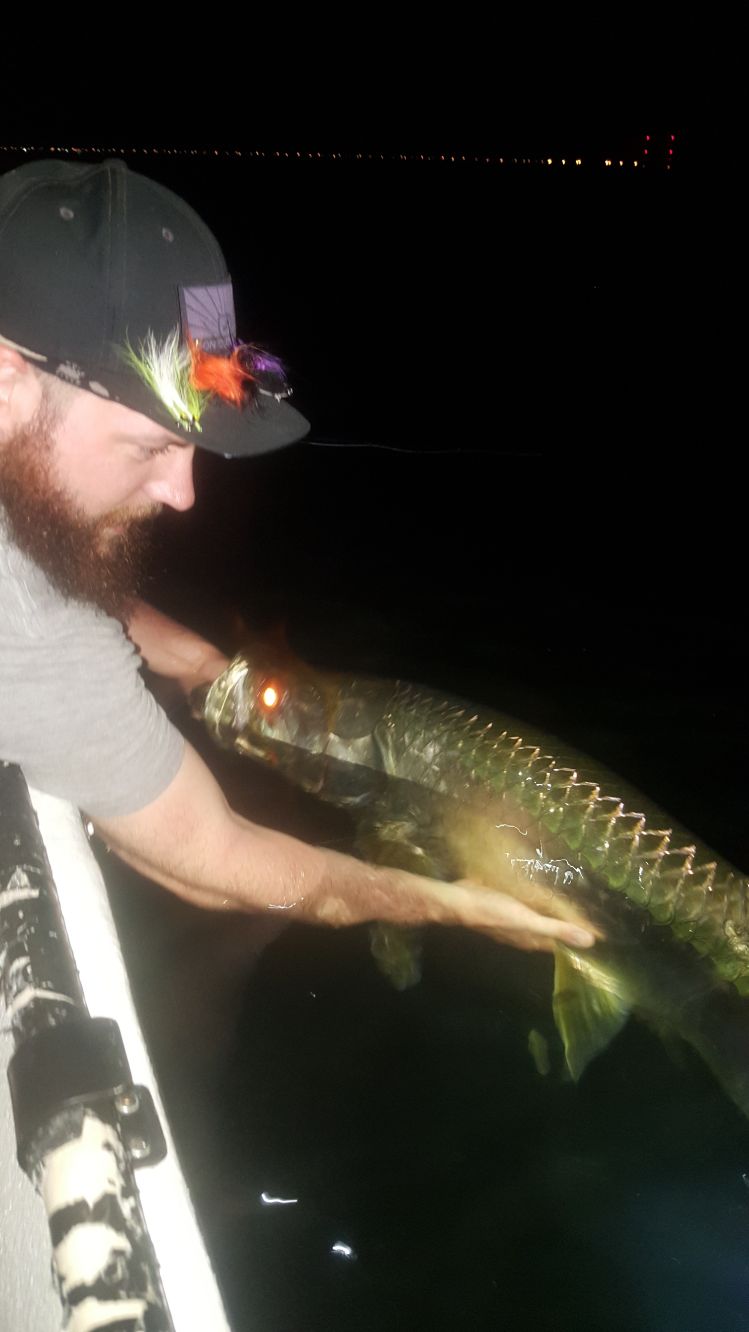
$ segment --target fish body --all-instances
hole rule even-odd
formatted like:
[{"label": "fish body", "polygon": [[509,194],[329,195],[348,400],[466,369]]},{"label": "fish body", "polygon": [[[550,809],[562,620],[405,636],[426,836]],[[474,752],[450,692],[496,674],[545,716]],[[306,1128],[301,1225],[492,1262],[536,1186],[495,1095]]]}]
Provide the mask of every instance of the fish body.
[{"label": "fish body", "polygon": [[[664,1029],[676,1030],[699,1051],[743,1110],[749,1115],[749,1022],[749,917],[747,879],[639,794],[597,764],[512,719],[405,682],[321,672],[259,652],[237,657],[207,692],[201,712],[216,741],[274,765],[304,789],[353,812],[357,826],[357,849],[366,859],[446,880],[464,878],[510,893],[536,909],[560,916],[585,917],[598,926],[604,938],[590,950],[557,949],[553,1011],[573,1077],[612,1037],[635,1008]],[[419,977],[412,935],[384,926],[375,931],[374,950],[383,969],[403,988]]]}]

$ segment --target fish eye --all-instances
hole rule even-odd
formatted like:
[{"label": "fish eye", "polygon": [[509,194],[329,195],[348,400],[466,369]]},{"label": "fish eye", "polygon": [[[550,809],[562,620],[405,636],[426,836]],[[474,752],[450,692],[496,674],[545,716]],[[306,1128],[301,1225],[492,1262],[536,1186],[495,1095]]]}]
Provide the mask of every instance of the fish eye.
[{"label": "fish eye", "polygon": [[266,681],[259,690],[258,695],[258,701],[266,713],[271,713],[277,710],[283,698],[283,694],[281,689],[277,682],[271,681]]}]

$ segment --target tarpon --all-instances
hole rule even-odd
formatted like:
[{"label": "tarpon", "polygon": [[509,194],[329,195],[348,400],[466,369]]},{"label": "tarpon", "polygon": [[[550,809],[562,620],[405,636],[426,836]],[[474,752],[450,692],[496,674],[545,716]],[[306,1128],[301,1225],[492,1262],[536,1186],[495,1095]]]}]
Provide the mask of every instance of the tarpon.
[{"label": "tarpon", "polygon": [[[739,1107],[749,1116],[749,916],[747,879],[642,796],[599,765],[510,718],[409,683],[319,671],[269,651],[237,656],[200,700],[199,708],[212,735],[220,744],[269,763],[307,791],[351,811],[356,824],[356,851],[368,860],[444,880],[468,879],[511,894],[547,914],[588,919],[602,936],[591,950],[556,946],[553,1010],[569,1070],[575,1079],[636,1010],[664,1033],[677,1032],[699,1052]],[[414,933],[383,924],[373,931],[373,951],[383,969],[401,989],[419,979]]]}]

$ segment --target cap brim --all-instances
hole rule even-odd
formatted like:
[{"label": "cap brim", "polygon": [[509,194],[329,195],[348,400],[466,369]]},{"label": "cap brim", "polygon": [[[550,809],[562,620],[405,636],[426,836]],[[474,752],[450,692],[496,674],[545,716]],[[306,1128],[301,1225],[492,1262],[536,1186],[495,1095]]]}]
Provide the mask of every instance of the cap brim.
[{"label": "cap brim", "polygon": [[101,367],[95,370],[70,360],[60,361],[59,357],[50,356],[39,367],[80,388],[89,390],[104,401],[114,401],[146,416],[197,447],[225,456],[248,457],[272,451],[301,440],[310,430],[310,423],[286,400],[278,400],[271,395],[261,394],[241,409],[213,397],[201,414],[200,428],[184,429],[168,411],[153,391],[137,375]]},{"label": "cap brim", "polygon": [[197,446],[227,456],[244,457],[268,452],[298,441],[308,434],[311,428],[309,422],[285,400],[279,400],[267,395],[258,395],[253,404],[241,410],[214,398],[208,405],[200,418],[201,432],[191,432]]}]

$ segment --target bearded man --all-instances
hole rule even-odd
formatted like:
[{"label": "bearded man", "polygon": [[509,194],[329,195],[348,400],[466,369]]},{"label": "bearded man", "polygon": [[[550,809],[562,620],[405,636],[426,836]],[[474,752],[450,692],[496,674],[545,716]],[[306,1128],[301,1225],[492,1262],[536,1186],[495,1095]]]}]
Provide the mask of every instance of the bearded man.
[{"label": "bearded man", "polygon": [[31,785],[76,804],[124,861],[196,905],[260,912],[279,907],[297,918],[336,925],[372,920],[469,925],[520,947],[551,948],[556,939],[578,947],[593,944],[591,932],[531,910],[511,897],[473,885],[447,885],[394,869],[375,867],[253,824],[231,811],[210,772],[149,693],[139,672],[142,657],[153,672],[177,680],[187,690],[215,678],[228,662],[215,647],[134,598],[148,526],[164,505],[186,511],[194,501],[192,466],[195,446],[232,456],[254,455],[303,439],[309,424],[290,406],[282,366],[253,345],[237,340],[230,277],[215,239],[192,209],[174,194],[114,159],[95,165],[39,160],[0,177],[0,757],[19,764]]}]

